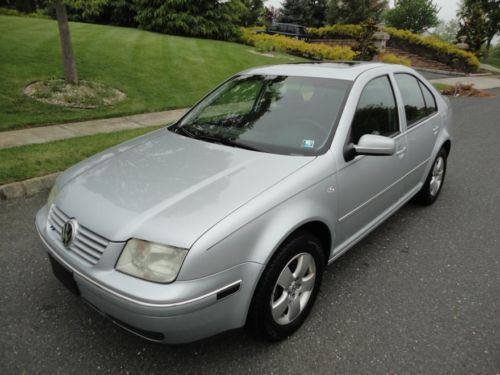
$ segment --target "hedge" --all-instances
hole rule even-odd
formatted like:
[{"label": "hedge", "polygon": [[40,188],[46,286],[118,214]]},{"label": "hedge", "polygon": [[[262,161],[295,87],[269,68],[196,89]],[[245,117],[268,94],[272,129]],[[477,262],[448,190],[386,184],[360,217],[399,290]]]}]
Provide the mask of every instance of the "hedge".
[{"label": "hedge", "polygon": [[362,29],[361,25],[345,24],[337,24],[316,28],[307,28],[307,32],[311,39],[336,39],[355,38],[361,33]]},{"label": "hedge", "polygon": [[[391,37],[389,44],[394,47],[445,63],[455,69],[466,71],[468,72],[475,71],[479,68],[479,61],[473,53],[463,50],[449,43],[443,41],[431,36],[423,36],[391,27],[385,27],[385,30]],[[339,24],[318,28],[308,28],[307,30],[312,39],[331,39],[356,38],[361,31],[361,26],[357,25],[340,25]]]},{"label": "hedge", "polygon": [[433,59],[444,63],[456,69],[469,72],[478,70],[480,63],[477,57],[472,53],[461,49],[449,43],[440,40],[431,36],[423,36],[406,31],[386,26],[385,31],[391,35],[390,43],[395,47]]},{"label": "hedge", "polygon": [[383,53],[379,55],[378,60],[378,61],[391,64],[398,64],[407,66],[411,66],[411,60],[405,57],[399,56],[389,53]]},{"label": "hedge", "polygon": [[255,46],[261,50],[286,52],[295,55],[311,59],[344,60],[353,60],[357,54],[351,48],[344,46],[330,46],[323,44],[312,44],[302,41],[279,35],[270,35],[262,33],[257,34],[254,30],[242,28],[241,33],[241,41],[245,44]]}]

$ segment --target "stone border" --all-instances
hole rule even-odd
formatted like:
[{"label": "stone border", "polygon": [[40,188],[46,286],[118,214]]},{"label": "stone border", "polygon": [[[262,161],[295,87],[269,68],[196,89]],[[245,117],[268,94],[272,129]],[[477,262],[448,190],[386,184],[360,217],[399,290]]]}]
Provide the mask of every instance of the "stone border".
[{"label": "stone border", "polygon": [[437,69],[418,67],[410,67],[417,71],[421,71],[449,76],[456,77],[465,77],[469,75],[471,75],[463,72],[455,71],[450,71]]},{"label": "stone border", "polygon": [[35,194],[45,190],[49,190],[53,185],[57,177],[60,173],[59,172],[44,176],[7,184],[3,185],[0,185],[0,200],[6,200],[31,196]]}]

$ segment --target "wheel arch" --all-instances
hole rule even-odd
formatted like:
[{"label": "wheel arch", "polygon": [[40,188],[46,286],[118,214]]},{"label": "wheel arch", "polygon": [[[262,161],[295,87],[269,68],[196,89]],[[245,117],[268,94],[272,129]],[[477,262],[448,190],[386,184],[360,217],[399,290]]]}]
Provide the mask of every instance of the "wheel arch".
[{"label": "wheel arch", "polygon": [[322,244],[325,261],[325,265],[327,264],[330,256],[332,241],[332,235],[330,230],[328,226],[323,222],[319,220],[314,220],[305,223],[301,225],[294,230],[286,237],[282,240],[280,244],[277,248],[275,252],[277,251],[283,242],[293,235],[301,231],[309,232],[318,238]]},{"label": "wheel arch", "polygon": [[450,154],[451,148],[451,141],[452,140],[448,139],[442,144],[441,148],[445,150],[448,156]]}]

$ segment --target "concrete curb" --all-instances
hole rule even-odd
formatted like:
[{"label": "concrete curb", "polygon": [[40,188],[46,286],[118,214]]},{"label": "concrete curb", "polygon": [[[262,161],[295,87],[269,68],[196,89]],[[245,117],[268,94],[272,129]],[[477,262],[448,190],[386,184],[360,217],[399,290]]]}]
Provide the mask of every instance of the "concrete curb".
[{"label": "concrete curb", "polygon": [[30,144],[37,144],[78,137],[111,132],[143,128],[154,126],[166,125],[177,121],[188,109],[180,109],[119,117],[60,124],[43,126],[14,130],[4,131],[0,133],[0,149],[20,146]]},{"label": "concrete curb", "polygon": [[467,76],[467,73],[455,71],[449,71],[436,69],[428,68],[417,67],[413,67],[415,70],[420,71],[438,74],[455,77]]},{"label": "concrete curb", "polygon": [[22,181],[6,184],[4,185],[0,185],[0,200],[7,200],[17,198],[21,198],[31,196],[45,190],[49,190],[53,185],[57,177],[60,173],[59,172],[43,176],[34,178]]}]

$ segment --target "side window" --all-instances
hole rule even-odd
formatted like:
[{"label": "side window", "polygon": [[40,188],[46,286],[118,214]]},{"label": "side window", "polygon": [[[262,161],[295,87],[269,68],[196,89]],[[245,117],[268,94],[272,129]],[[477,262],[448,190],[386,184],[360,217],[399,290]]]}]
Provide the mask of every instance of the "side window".
[{"label": "side window", "polygon": [[419,84],[421,88],[423,94],[426,107],[426,114],[429,115],[433,113],[437,112],[437,107],[436,103],[435,98],[428,88],[421,82],[419,80]]},{"label": "side window", "polygon": [[427,110],[419,84],[416,78],[408,74],[400,73],[395,75],[396,80],[401,93],[405,109],[407,124],[408,127],[416,123],[421,119],[427,116]]},{"label": "side window", "polygon": [[397,109],[394,95],[391,84],[387,76],[383,76],[372,80],[366,85],[361,94],[356,110],[351,129],[351,142],[357,144],[362,135],[369,134],[373,134],[387,136],[393,136],[399,132],[399,125]]}]

